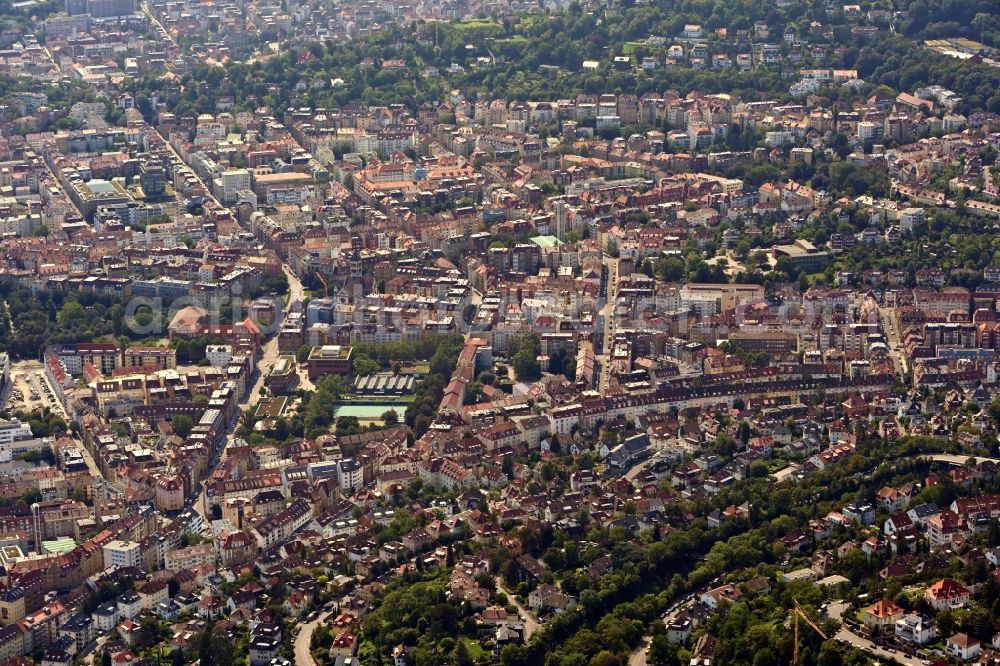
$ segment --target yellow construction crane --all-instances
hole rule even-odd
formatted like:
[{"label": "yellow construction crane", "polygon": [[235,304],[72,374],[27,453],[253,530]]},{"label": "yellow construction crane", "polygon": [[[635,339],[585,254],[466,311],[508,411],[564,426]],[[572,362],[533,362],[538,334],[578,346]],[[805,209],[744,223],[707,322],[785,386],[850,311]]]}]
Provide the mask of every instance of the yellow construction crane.
[{"label": "yellow construction crane", "polygon": [[324,298],[328,298],[328,283],[321,274],[317,271],[316,276],[320,280],[324,287]]},{"label": "yellow construction crane", "polygon": [[815,623],[814,623],[802,609],[798,601],[793,599],[794,606],[793,611],[794,632],[793,653],[793,657],[792,666],[799,666],[799,616],[824,639],[828,639],[826,633]]}]

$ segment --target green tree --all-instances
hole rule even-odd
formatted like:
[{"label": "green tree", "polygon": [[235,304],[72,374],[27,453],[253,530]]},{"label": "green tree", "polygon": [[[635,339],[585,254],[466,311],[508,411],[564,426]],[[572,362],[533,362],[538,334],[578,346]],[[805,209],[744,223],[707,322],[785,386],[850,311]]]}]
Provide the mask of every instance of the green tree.
[{"label": "green tree", "polygon": [[778,666],[779,662],[773,651],[768,647],[764,647],[755,653],[753,661],[753,666]]},{"label": "green tree", "polygon": [[950,636],[954,634],[957,625],[954,614],[949,610],[943,610],[938,612],[935,618],[935,622],[939,633],[942,636]]},{"label": "green tree", "polygon": [[59,325],[67,329],[72,329],[81,323],[85,318],[86,312],[83,306],[79,303],[75,301],[67,301],[60,309],[57,318]]},{"label": "green tree", "polygon": [[183,439],[187,438],[193,427],[194,423],[192,418],[185,414],[177,414],[171,421],[171,427],[175,434]]},{"label": "green tree", "polygon": [[330,645],[332,644],[333,638],[330,628],[324,624],[320,624],[314,631],[310,641],[310,645],[312,649],[329,649]]},{"label": "green tree", "polygon": [[355,375],[360,376],[366,376],[376,374],[381,370],[380,364],[375,361],[364,353],[356,353],[353,359],[353,367]]},{"label": "green tree", "polygon": [[473,662],[472,658],[466,645],[464,640],[460,639],[457,640],[453,654],[453,661],[456,666],[472,666]]},{"label": "green tree", "polygon": [[678,646],[670,642],[666,634],[660,634],[653,637],[650,644],[648,661],[655,666],[673,664],[677,662],[677,656]]},{"label": "green tree", "polygon": [[298,350],[296,355],[296,359],[298,363],[302,364],[307,362],[312,349],[311,345],[303,344]]},{"label": "green tree", "polygon": [[360,423],[357,417],[351,416],[341,416],[336,419],[336,431],[338,435],[347,435],[357,433],[360,429]]},{"label": "green tree", "polygon": [[620,657],[613,653],[605,650],[600,652],[591,659],[590,666],[621,666],[622,662]]},{"label": "green tree", "polygon": [[686,269],[684,261],[678,257],[665,257],[657,261],[655,268],[656,275],[661,279],[668,282],[676,282],[682,280],[686,274]]},{"label": "green tree", "polygon": [[211,631],[212,625],[209,625],[200,637],[199,644],[199,666],[216,666],[214,659],[212,644]]},{"label": "green tree", "polygon": [[541,343],[538,335],[533,333],[527,335],[517,336],[508,340],[508,351],[517,378],[522,381],[531,381],[537,379],[542,375],[537,358],[541,351]]},{"label": "green tree", "polygon": [[817,666],[843,666],[844,663],[840,645],[836,640],[832,639],[823,642],[817,661]]},{"label": "green tree", "polygon": [[140,624],[139,639],[139,643],[143,646],[148,648],[156,644],[159,640],[159,620],[154,616],[148,616],[141,619]]}]

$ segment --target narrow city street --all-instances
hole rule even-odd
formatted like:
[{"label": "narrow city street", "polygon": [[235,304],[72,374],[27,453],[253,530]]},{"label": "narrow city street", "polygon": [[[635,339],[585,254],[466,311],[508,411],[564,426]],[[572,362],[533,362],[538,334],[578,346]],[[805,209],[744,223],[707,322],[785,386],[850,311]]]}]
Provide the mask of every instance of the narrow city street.
[{"label": "narrow city street", "polygon": [[[198,173],[191,169],[191,171],[201,184],[205,192],[205,196],[213,202],[217,208],[223,208],[222,203],[213,195],[211,185],[205,182]],[[180,164],[187,164],[181,157],[170,143],[167,137],[163,136],[161,132],[157,129],[157,133],[163,138],[166,149],[169,150]]]},{"label": "narrow city street", "polygon": [[157,17],[155,13],[151,10],[148,2],[143,2],[143,10],[152,23],[156,26],[157,30],[165,40],[169,41],[174,48],[180,50],[180,46],[173,37],[166,29]]},{"label": "narrow city street", "polygon": [[879,312],[880,322],[886,338],[890,356],[893,362],[895,373],[904,379],[908,372],[906,356],[902,349],[902,344],[901,333],[896,324],[895,308],[880,307]]},{"label": "narrow city street", "polygon": [[319,625],[326,621],[333,612],[325,612],[320,614],[317,618],[310,622],[299,625],[299,630],[294,639],[294,653],[295,657],[294,662],[296,666],[314,666],[316,662],[312,656],[310,650],[311,638],[314,631]]},{"label": "narrow city street", "polygon": [[619,270],[619,260],[605,256],[602,264],[607,267],[608,275],[606,303],[600,312],[603,318],[604,327],[600,333],[602,337],[602,353],[596,356],[600,366],[600,375],[598,387],[602,393],[606,392],[610,384],[611,370],[611,365],[610,361],[615,330],[614,313],[618,290]]},{"label": "narrow city street", "polygon": [[651,636],[645,635],[641,639],[639,644],[630,655],[628,662],[629,666],[645,666],[647,663],[647,651],[649,648],[651,641]]},{"label": "narrow city street", "polygon": [[289,290],[288,299],[286,305],[289,306],[294,303],[303,301],[305,297],[305,290],[300,279],[295,274],[287,263],[282,264],[282,270],[288,280],[289,286]]}]

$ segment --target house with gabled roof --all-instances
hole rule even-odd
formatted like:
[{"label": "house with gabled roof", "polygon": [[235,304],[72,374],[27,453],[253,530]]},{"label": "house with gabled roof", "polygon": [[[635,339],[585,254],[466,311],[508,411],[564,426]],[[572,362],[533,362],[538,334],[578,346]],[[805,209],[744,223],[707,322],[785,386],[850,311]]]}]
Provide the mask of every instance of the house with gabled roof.
[{"label": "house with gabled roof", "polygon": [[904,614],[904,610],[892,601],[885,599],[881,599],[864,610],[864,623],[866,627],[871,628],[883,629],[889,627],[894,629],[896,621],[902,618]]},{"label": "house with gabled roof", "polygon": [[576,606],[576,598],[562,593],[552,585],[545,584],[528,593],[528,606],[537,613],[551,610],[557,613],[561,613],[571,609]]},{"label": "house with gabled roof", "polygon": [[527,579],[539,582],[543,581],[545,576],[545,567],[528,553],[517,558],[517,563],[521,572]]},{"label": "house with gabled roof", "polygon": [[900,512],[889,517],[882,525],[882,530],[887,536],[893,534],[909,531],[914,529],[914,524],[913,520],[908,513]]},{"label": "house with gabled roof", "polygon": [[881,509],[891,513],[897,512],[905,508],[908,502],[908,498],[897,489],[886,486],[880,489],[876,492],[875,499],[876,505]]},{"label": "house with gabled roof", "polygon": [[964,607],[969,601],[972,593],[964,586],[951,578],[944,578],[925,589],[925,598],[934,610],[939,611]]},{"label": "house with gabled roof", "polygon": [[704,593],[700,596],[700,600],[713,610],[715,610],[721,602],[735,603],[742,598],[742,592],[734,585],[728,583],[710,590]]},{"label": "house with gabled roof", "polygon": [[977,657],[982,653],[982,647],[979,640],[964,633],[957,633],[946,640],[945,645],[945,651],[948,655],[964,661],[968,661]]}]

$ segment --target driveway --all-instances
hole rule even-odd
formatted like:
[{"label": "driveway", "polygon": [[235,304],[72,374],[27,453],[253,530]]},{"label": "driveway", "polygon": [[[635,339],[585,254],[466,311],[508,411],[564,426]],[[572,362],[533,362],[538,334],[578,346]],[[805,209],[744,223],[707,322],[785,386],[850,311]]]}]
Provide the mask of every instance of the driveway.
[{"label": "driveway", "polygon": [[525,641],[529,640],[531,636],[543,627],[531,614],[528,610],[521,605],[516,596],[504,587],[502,578],[498,576],[496,580],[497,589],[508,597],[509,602],[516,607],[523,623],[524,627],[524,637]]}]

